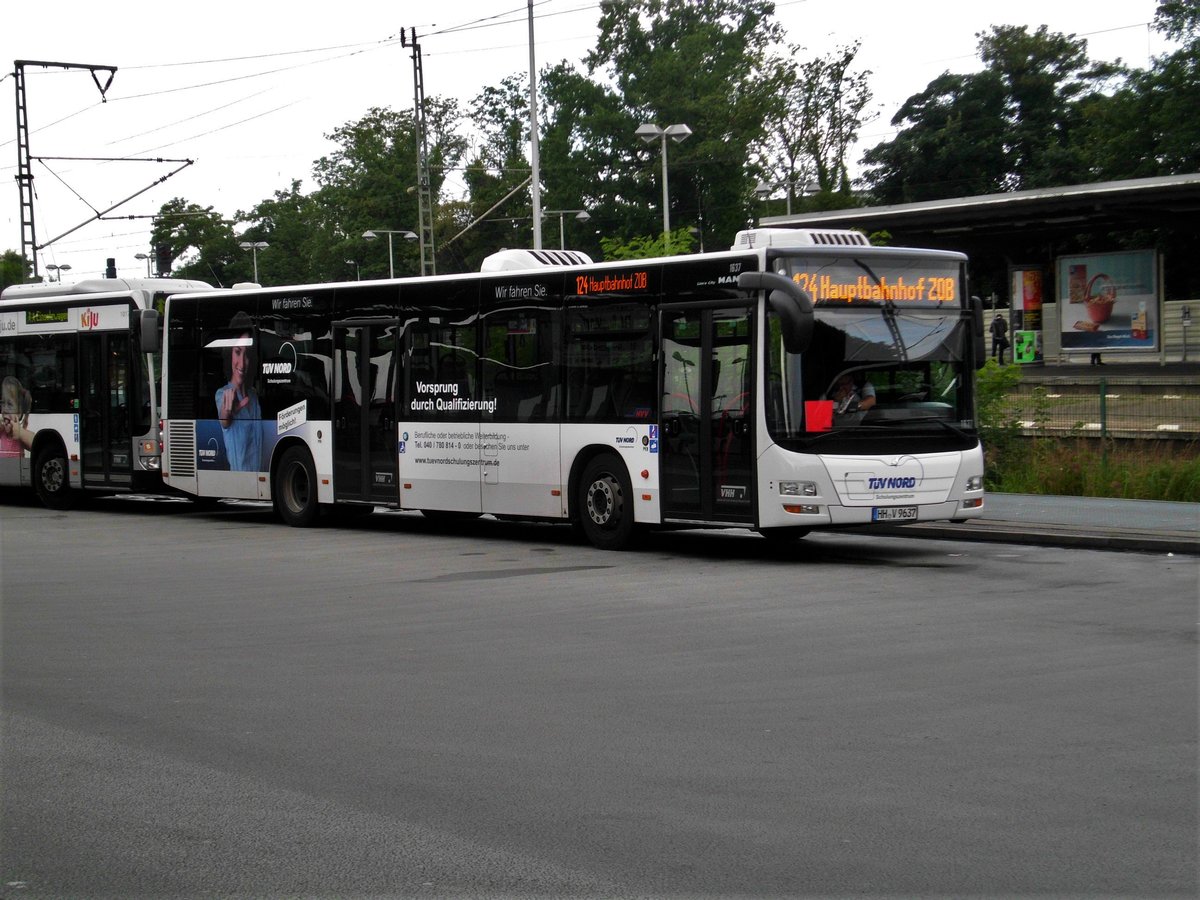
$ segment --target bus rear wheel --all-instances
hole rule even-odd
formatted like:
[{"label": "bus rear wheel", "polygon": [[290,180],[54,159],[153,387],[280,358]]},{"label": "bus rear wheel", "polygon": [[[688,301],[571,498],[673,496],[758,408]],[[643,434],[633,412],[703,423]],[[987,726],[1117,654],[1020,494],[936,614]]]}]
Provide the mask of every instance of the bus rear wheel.
[{"label": "bus rear wheel", "polygon": [[318,500],[316,472],[311,456],[305,448],[293,447],[285,451],[276,470],[273,495],[276,510],[285,524],[294,527],[306,527],[316,523],[320,510]]},{"label": "bus rear wheel", "polygon": [[52,446],[40,450],[34,460],[32,476],[34,487],[39,500],[48,508],[58,510],[67,510],[75,504],[75,492],[70,488],[69,465],[64,451],[60,447]]},{"label": "bus rear wheel", "polygon": [[624,464],[620,459],[610,454],[604,454],[590,461],[583,470],[578,489],[578,518],[585,536],[596,548],[604,550],[619,550],[627,545],[634,531],[633,491]]}]

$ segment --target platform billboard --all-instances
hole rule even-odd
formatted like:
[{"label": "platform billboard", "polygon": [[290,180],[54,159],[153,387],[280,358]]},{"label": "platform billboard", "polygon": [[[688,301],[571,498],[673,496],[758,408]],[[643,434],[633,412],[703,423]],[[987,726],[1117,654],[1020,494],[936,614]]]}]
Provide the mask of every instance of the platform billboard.
[{"label": "platform billboard", "polygon": [[1064,351],[1078,350],[1099,353],[1125,349],[1158,350],[1161,338],[1159,272],[1157,253],[1153,249],[1096,254],[1064,256],[1056,259],[1056,292],[1061,346]]}]

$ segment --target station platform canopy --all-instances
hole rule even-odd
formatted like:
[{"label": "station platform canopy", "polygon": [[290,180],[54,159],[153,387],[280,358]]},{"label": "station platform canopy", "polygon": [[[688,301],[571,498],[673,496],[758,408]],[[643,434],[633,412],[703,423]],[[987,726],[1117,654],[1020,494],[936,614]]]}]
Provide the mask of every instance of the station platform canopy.
[{"label": "station platform canopy", "polygon": [[[1200,286],[1192,261],[1177,250],[1185,235],[1190,244],[1200,213],[1200,173],[1024,190],[985,195],[764,217],[758,223],[764,227],[853,228],[868,233],[888,231],[893,245],[962,250],[973,262],[995,270],[1009,263],[1049,262],[1057,253],[1076,252],[1083,245],[1094,251],[1120,249],[1116,238],[1150,232],[1169,232],[1171,236],[1156,242],[1167,249],[1167,284],[1189,296],[1194,295]],[[1155,238],[1144,238],[1147,244],[1156,243]]]},{"label": "station platform canopy", "polygon": [[1104,182],[967,197],[766,217],[759,222],[763,227],[827,227],[856,228],[869,233],[885,229],[911,246],[919,236],[935,239],[950,235],[971,235],[987,237],[1009,234],[1064,232],[1130,230],[1159,227],[1193,226],[1200,209],[1200,173]]}]

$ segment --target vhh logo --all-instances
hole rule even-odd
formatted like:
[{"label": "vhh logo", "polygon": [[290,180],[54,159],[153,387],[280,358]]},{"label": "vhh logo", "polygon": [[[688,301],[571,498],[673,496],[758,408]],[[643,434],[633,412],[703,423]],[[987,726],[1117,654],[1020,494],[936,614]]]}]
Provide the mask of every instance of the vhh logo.
[{"label": "vhh logo", "polygon": [[84,330],[92,330],[98,327],[99,323],[99,312],[88,309],[80,313],[80,327]]}]

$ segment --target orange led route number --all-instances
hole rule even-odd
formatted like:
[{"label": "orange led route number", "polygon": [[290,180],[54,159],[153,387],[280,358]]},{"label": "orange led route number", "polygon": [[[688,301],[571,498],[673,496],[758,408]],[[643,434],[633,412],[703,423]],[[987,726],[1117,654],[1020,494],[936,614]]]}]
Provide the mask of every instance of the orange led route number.
[{"label": "orange led route number", "polygon": [[587,274],[576,276],[576,295],[630,291],[645,291],[648,286],[648,273],[644,270],[637,270],[630,273],[621,273],[596,275]]},{"label": "orange led route number", "polygon": [[853,279],[839,278],[833,275],[800,272],[793,275],[793,280],[809,293],[814,302],[840,302],[850,304],[857,302],[938,303],[954,302],[957,298],[956,279],[949,277],[922,277],[914,279],[901,276],[891,279],[885,276],[875,280],[863,275]]}]

